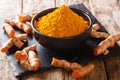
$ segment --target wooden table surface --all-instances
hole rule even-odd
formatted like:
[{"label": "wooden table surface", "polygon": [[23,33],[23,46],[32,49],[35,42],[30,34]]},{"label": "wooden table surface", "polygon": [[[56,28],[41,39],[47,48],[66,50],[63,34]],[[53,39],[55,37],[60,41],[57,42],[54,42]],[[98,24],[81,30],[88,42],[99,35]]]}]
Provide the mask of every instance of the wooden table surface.
[{"label": "wooden table surface", "polygon": [[[11,15],[14,15],[22,12],[25,13],[35,11],[39,11],[52,7],[60,6],[62,4],[70,5],[72,4],[83,3],[91,12],[98,20],[100,22],[104,25],[106,29],[110,34],[119,33],[120,31],[120,0],[83,0],[3,0],[1,1],[0,2],[0,17]],[[88,75],[80,79],[76,79],[79,80],[120,80],[120,56],[115,56],[117,57],[111,57],[101,60],[93,61],[91,62],[95,64],[95,67],[93,71]],[[40,73],[30,75],[22,77],[21,76],[21,80],[76,80],[71,77],[71,73],[66,71],[67,70],[61,69],[55,69],[57,70],[52,70],[44,72],[40,72]],[[0,57],[0,80],[16,80],[19,78],[14,77],[13,73],[9,64],[6,57],[6,54],[2,54],[1,52]],[[22,1],[21,2],[21,3],[18,2]]]}]

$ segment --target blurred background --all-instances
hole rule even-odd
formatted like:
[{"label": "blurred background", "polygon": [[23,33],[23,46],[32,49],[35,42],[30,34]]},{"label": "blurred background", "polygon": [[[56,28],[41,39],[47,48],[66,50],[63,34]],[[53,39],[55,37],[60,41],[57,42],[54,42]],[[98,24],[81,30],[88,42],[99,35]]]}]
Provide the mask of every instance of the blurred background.
[{"label": "blurred background", "polygon": [[39,11],[52,7],[59,6],[63,4],[70,5],[68,4],[82,3],[80,2],[84,3],[88,3],[89,0],[88,1],[86,0],[0,0],[0,18],[2,16],[6,16],[18,14],[26,13],[34,11]]},{"label": "blurred background", "polygon": [[37,11],[51,7],[55,7],[54,0],[1,0],[0,3],[0,18],[1,16],[5,16],[8,15],[6,16],[12,15],[25,13],[35,11]]}]

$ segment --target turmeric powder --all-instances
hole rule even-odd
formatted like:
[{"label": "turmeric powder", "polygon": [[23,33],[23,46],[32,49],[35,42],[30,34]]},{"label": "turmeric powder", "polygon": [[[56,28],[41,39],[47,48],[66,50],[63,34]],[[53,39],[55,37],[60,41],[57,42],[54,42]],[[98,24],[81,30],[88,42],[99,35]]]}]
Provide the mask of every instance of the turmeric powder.
[{"label": "turmeric powder", "polygon": [[86,30],[87,30],[88,26],[88,21],[84,20],[83,17],[80,16],[73,12],[71,9],[64,5],[62,5],[62,6],[58,8],[54,11],[50,13],[49,13],[46,15],[38,19],[38,21],[35,20],[34,23],[35,27],[39,32],[48,36],[60,38],[74,36],[80,34]]}]

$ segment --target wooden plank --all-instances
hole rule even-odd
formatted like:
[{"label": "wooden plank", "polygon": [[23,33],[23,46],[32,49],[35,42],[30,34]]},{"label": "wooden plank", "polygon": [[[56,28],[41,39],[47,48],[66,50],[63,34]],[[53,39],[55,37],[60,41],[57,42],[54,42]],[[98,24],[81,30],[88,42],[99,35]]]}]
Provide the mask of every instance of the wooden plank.
[{"label": "wooden plank", "polygon": [[[102,0],[89,0],[90,4],[90,9],[92,13],[99,21],[100,22],[102,23],[110,34],[120,33],[120,16],[117,15],[120,15],[120,5],[119,7],[120,3],[120,0],[108,0],[110,1]],[[120,46],[120,41],[119,44]]]},{"label": "wooden plank", "polygon": [[100,80],[107,80],[107,77],[105,69],[103,60],[98,60],[100,61],[93,61],[89,62],[92,63],[96,66],[95,67],[92,72],[88,75],[78,80],[97,80],[95,79]]},{"label": "wooden plank", "polygon": [[69,79],[65,79],[65,73],[63,72],[67,72],[61,69],[55,69],[57,70],[52,70],[44,72],[38,73],[40,74],[35,74],[28,76],[25,77],[21,80],[65,80],[63,79],[67,80]]},{"label": "wooden plank", "polygon": [[117,57],[112,57],[105,59],[106,73],[107,71],[108,79],[111,80],[120,80],[120,56],[115,56]]},{"label": "wooden plank", "polygon": [[84,4],[89,10],[89,0],[68,0],[68,5],[77,4],[82,4],[80,3]]},{"label": "wooden plank", "polygon": [[72,77],[72,72],[70,71],[71,72],[64,70],[63,69],[64,76],[64,80],[77,80],[73,78]]},{"label": "wooden plank", "polygon": [[42,10],[47,9],[53,7],[55,7],[55,3],[54,0],[23,0],[23,13],[25,13],[35,11],[40,12]]},{"label": "wooden plank", "polygon": [[15,15],[16,13],[16,7],[15,0],[1,0],[0,3],[0,17],[6,16]]},{"label": "wooden plank", "polygon": [[0,53],[0,80],[19,80],[15,77],[14,77],[13,73],[9,64],[6,57],[6,54],[2,53]]},{"label": "wooden plank", "polygon": [[16,10],[16,15],[19,14],[23,14],[23,0],[15,0]]},{"label": "wooden plank", "polygon": [[64,5],[68,5],[68,0],[55,0],[56,2],[56,7],[58,7],[64,4]]}]

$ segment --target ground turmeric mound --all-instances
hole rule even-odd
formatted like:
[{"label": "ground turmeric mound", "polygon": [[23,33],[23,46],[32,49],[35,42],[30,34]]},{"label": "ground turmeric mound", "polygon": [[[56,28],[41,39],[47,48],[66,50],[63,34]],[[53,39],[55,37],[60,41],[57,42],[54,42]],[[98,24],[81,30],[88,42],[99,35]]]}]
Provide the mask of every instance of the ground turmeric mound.
[{"label": "ground turmeric mound", "polygon": [[38,21],[34,21],[35,28],[41,33],[46,35],[48,36],[60,38],[74,36],[80,34],[85,31],[88,27],[88,22],[83,19],[83,18],[72,11],[71,9],[64,5],[62,5],[62,6],[53,11],[54,12],[49,13],[46,15],[38,19]]}]

